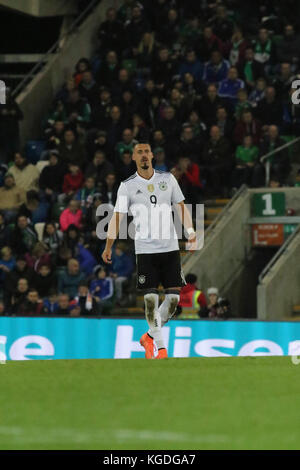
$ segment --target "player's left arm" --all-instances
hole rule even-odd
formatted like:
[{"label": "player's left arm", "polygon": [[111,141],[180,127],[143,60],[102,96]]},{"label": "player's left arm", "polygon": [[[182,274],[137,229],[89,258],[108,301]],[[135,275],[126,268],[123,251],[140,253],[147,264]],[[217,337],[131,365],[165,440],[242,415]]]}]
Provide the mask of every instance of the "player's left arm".
[{"label": "player's left arm", "polygon": [[193,224],[192,218],[190,213],[183,200],[175,205],[179,218],[188,235],[188,240],[191,244],[195,242],[196,242],[196,233],[194,229]]}]

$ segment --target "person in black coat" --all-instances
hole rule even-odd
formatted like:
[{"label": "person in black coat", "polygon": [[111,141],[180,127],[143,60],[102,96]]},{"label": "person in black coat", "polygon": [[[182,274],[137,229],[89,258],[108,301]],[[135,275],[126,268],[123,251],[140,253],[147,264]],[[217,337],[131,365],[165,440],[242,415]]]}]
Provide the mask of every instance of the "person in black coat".
[{"label": "person in black coat", "polygon": [[53,201],[57,200],[57,195],[62,192],[62,187],[64,176],[67,170],[65,165],[60,162],[59,157],[59,152],[56,150],[51,150],[49,153],[49,165],[45,166],[42,171],[40,175],[39,184],[40,189],[43,195],[45,195],[48,200]]},{"label": "person in black coat", "polygon": [[268,86],[265,91],[265,98],[260,100],[255,111],[255,115],[261,122],[263,126],[269,125],[273,124],[279,126],[282,124],[283,116],[283,106],[281,102],[277,99],[276,94],[275,88],[272,86]]},{"label": "person in black coat", "polygon": [[252,47],[248,47],[245,51],[245,60],[238,63],[237,67],[239,75],[239,78],[243,80],[247,86],[248,90],[252,90],[255,86],[256,80],[259,78],[264,78],[265,74],[263,66],[261,63],[254,59],[254,51]]},{"label": "person in black coat", "polygon": [[112,49],[119,53],[121,52],[123,45],[123,39],[124,29],[123,25],[116,17],[116,10],[113,8],[108,8],[106,12],[106,20],[100,26],[98,30],[98,38],[101,44],[101,53]]}]

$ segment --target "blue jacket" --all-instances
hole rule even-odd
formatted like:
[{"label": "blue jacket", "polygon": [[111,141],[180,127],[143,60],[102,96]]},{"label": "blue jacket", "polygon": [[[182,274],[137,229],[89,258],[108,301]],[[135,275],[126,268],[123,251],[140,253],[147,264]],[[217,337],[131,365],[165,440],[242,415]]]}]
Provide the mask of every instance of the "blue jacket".
[{"label": "blue jacket", "polygon": [[133,263],[132,258],[128,255],[124,253],[121,254],[121,256],[116,256],[113,252],[112,259],[112,271],[118,275],[120,277],[128,277],[132,274],[133,270]]},{"label": "blue jacket", "polygon": [[233,80],[225,79],[224,81],[223,79],[219,85],[218,95],[222,98],[227,98],[232,100],[236,100],[237,98],[237,94],[238,90],[245,87],[244,81],[239,79]]},{"label": "blue jacket", "polygon": [[[94,296],[98,297],[102,300],[107,300],[112,297],[114,291],[112,278],[108,277],[104,279],[97,279],[92,281],[90,287],[90,291]],[[100,291],[95,292],[96,287],[100,287]]]},{"label": "blue jacket", "polygon": [[228,61],[227,60],[223,60],[220,65],[216,68],[211,62],[206,62],[204,67],[203,80],[208,83],[217,83],[225,79],[226,79],[227,75],[230,65]]},{"label": "blue jacket", "polygon": [[97,261],[96,260],[89,250],[85,248],[82,244],[78,243],[77,247],[78,251],[76,258],[80,265],[80,269],[87,275],[91,274],[93,272],[93,268],[97,265]]}]

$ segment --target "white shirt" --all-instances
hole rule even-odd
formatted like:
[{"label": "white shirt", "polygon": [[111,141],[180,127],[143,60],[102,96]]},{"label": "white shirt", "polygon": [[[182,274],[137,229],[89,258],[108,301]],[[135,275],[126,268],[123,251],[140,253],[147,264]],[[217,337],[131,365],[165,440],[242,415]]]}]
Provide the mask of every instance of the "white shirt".
[{"label": "white shirt", "polygon": [[146,179],[140,176],[137,172],[121,183],[118,190],[117,199],[114,212],[127,213],[133,216],[135,231],[134,237],[135,241],[135,254],[160,253],[178,250],[178,239],[174,225],[172,215],[172,205],[183,201],[184,197],[176,179],[171,173],[154,170],[154,174],[150,179]]}]

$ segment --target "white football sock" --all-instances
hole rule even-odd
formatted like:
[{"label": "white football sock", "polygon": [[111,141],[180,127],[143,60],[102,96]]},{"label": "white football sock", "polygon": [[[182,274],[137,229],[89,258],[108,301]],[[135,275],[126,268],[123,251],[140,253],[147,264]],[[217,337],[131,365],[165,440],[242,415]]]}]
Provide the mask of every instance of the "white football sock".
[{"label": "white football sock", "polygon": [[179,302],[180,296],[177,294],[171,293],[169,294],[167,293],[164,300],[158,309],[161,317],[161,325],[164,326],[172,317],[175,314],[177,306]]},{"label": "white football sock", "polygon": [[159,299],[158,294],[154,293],[149,293],[144,296],[145,306],[145,314],[149,327],[149,332],[148,330],[149,335],[153,338],[156,344],[158,349],[165,348],[161,330],[161,318],[158,307]]}]

